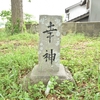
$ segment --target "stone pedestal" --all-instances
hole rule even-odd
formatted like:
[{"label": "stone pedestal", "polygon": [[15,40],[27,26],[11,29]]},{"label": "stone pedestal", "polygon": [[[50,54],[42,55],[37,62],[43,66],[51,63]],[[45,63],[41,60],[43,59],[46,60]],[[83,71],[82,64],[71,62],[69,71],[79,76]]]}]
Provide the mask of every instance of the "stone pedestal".
[{"label": "stone pedestal", "polygon": [[39,83],[37,82],[42,81],[46,84],[49,80],[51,76],[58,76],[59,77],[58,82],[61,82],[65,80],[74,81],[72,76],[70,72],[67,68],[65,70],[65,68],[61,63],[59,66],[59,71],[55,73],[56,72],[51,72],[43,71],[39,72],[38,69],[39,71],[39,66],[37,65],[33,68],[32,72],[29,74],[27,78],[29,78],[31,83]]}]

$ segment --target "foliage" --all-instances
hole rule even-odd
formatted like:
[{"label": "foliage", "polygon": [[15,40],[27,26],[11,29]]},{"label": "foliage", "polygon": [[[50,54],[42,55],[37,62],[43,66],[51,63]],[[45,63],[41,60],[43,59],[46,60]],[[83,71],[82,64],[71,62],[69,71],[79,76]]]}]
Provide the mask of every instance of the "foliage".
[{"label": "foliage", "polygon": [[27,0],[30,2],[31,2],[31,0]]},{"label": "foliage", "polygon": [[5,10],[1,11],[0,15],[3,21],[4,20],[11,20],[11,11],[8,11]]},{"label": "foliage", "polygon": [[[12,26],[11,19],[11,11],[10,10],[8,11],[4,10],[2,11],[1,11],[0,15],[2,19],[2,20],[6,21],[5,28],[6,32],[9,33],[13,33],[11,32],[18,33],[20,32],[20,27],[19,29],[20,23],[20,22],[18,19],[16,24],[13,28]],[[37,24],[37,22],[33,20],[33,16],[30,14],[24,14],[24,21],[23,30],[27,30],[26,29],[25,25],[28,24]]]},{"label": "foliage", "polygon": [[100,100],[100,37],[87,37],[81,34],[71,34],[71,33],[65,36],[62,36],[61,43],[61,63],[70,70],[74,78],[75,82],[75,83],[68,81],[67,80],[61,83],[57,82],[58,77],[51,77],[50,80],[54,83],[50,85],[50,91],[49,95],[45,96],[46,85],[42,82],[33,85],[29,85],[27,91],[24,91],[21,84],[19,84],[19,80],[32,70],[33,66],[34,66],[39,63],[38,62],[38,52],[37,54],[38,48],[38,34],[17,34],[10,36],[6,35],[2,32],[0,30],[0,100],[41,100],[39,99],[48,100],[52,100],[52,98],[56,100]]},{"label": "foliage", "polygon": [[12,28],[11,19],[11,11],[8,11],[4,10],[2,11],[1,11],[0,15],[2,19],[2,20],[6,21],[5,28],[7,32],[11,32]]},{"label": "foliage", "polygon": [[31,23],[31,19],[33,16],[29,14],[25,14],[25,22],[27,23]]},{"label": "foliage", "polygon": [[37,22],[33,20],[35,18],[30,14],[25,13],[24,16],[25,25],[26,24],[37,24]]}]

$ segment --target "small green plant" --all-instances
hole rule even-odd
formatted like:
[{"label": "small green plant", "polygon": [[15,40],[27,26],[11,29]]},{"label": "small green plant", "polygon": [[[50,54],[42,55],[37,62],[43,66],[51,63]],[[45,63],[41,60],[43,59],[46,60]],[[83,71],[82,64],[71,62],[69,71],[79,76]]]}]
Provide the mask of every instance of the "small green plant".
[{"label": "small green plant", "polygon": [[[32,85],[34,86],[29,86],[29,90],[28,88],[29,92],[32,92],[30,93],[35,100],[37,99],[41,99],[45,97],[44,96],[45,86],[42,81],[39,82],[39,83]],[[33,93],[34,93],[34,94],[33,95]]]},{"label": "small green plant", "polygon": [[24,77],[27,73],[29,73],[36,64],[38,64],[38,43],[39,39],[38,34],[27,34],[29,33],[21,34],[7,35],[1,31],[0,32],[0,100],[42,100],[50,100],[55,97],[58,100],[100,100],[100,49],[100,37],[86,37],[80,34],[69,34],[63,37],[62,35],[61,46],[61,63],[70,70],[75,81],[75,83],[66,80],[66,81],[59,83],[58,82],[58,78],[54,76],[51,77],[50,80],[52,83],[50,86],[50,90],[49,94],[45,97],[45,93],[47,86],[42,83],[44,82],[40,82],[38,83],[33,85],[29,85],[28,90],[24,91],[21,84],[19,84],[19,80]]},{"label": "small green plant", "polygon": [[50,79],[50,81],[53,83],[50,85],[51,91],[50,92],[51,94],[55,94],[56,93],[55,88],[56,87],[58,83],[57,84],[58,77],[56,76],[52,76]]}]

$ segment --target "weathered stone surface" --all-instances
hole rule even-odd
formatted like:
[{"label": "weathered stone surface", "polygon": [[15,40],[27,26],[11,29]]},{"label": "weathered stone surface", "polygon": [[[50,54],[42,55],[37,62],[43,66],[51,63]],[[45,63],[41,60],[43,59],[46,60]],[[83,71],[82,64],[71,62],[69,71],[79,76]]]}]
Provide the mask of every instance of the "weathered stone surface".
[{"label": "weathered stone surface", "polygon": [[74,33],[76,30],[76,23],[74,22],[69,22],[67,23],[62,23],[61,28],[61,33],[62,35],[66,35],[68,33]]},{"label": "weathered stone surface", "polygon": [[26,24],[26,29],[28,33],[34,33],[32,34],[38,33],[39,28],[38,30],[39,24],[33,24],[29,23],[31,24]]},{"label": "weathered stone surface", "polygon": [[100,36],[100,30],[99,25],[100,27],[100,22],[69,22],[65,23],[62,23],[62,27],[61,25],[62,29],[61,27],[61,32],[63,35],[67,35],[69,33],[79,33],[83,34],[87,36],[94,36],[95,37]]},{"label": "weathered stone surface", "polygon": [[31,84],[38,83],[40,81],[42,81],[46,84],[49,80],[51,76],[58,76],[59,78],[58,82],[61,82],[65,80],[73,81],[74,83],[74,80],[70,72],[67,68],[68,67],[66,67],[61,64],[59,66],[59,71],[55,73],[56,72],[50,72],[44,71],[46,72],[43,71],[39,72],[38,70],[39,66],[37,64],[33,69],[28,75],[25,79],[26,83],[28,82],[26,81],[30,81]]},{"label": "weathered stone surface", "polygon": [[27,80],[30,80],[31,83],[36,83],[40,81],[44,81],[42,82],[47,83],[49,80],[51,76],[58,76],[59,78],[58,82],[59,81],[60,82],[64,80],[67,80],[74,81],[71,74],[68,70],[67,68],[65,71],[65,67],[61,64],[60,63],[60,46],[61,34],[60,30],[62,22],[62,17],[60,16],[54,16],[42,15],[40,16],[39,29],[39,54],[38,52],[39,56],[39,64],[35,66],[31,72],[25,77],[25,83],[27,83]]},{"label": "weathered stone surface", "polygon": [[42,15],[41,17],[40,15],[39,30],[40,37],[39,41],[40,39],[39,46],[39,70],[41,71],[45,71],[50,72],[48,71],[54,72],[52,71],[57,72],[59,69],[59,67],[58,67],[60,63],[60,40],[61,34],[59,30],[60,25],[61,27],[62,21],[62,17],[60,16],[52,16]]}]

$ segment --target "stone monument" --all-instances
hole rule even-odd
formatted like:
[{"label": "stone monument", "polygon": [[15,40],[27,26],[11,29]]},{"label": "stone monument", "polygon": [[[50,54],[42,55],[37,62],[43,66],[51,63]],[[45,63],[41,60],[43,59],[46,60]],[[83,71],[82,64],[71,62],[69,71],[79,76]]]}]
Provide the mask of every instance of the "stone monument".
[{"label": "stone monument", "polygon": [[57,76],[59,77],[59,81],[68,80],[74,81],[73,80],[73,79],[70,72],[69,73],[68,69],[64,69],[66,68],[61,64],[60,63],[60,45],[61,35],[60,30],[62,22],[62,17],[60,16],[55,16],[41,15],[39,21],[39,48],[38,52],[39,58],[38,57],[39,61],[39,64],[34,67],[33,69],[28,76],[26,77],[30,79],[31,83],[36,83],[40,81],[44,81],[42,82],[47,83],[49,80],[51,75],[52,76]]}]

